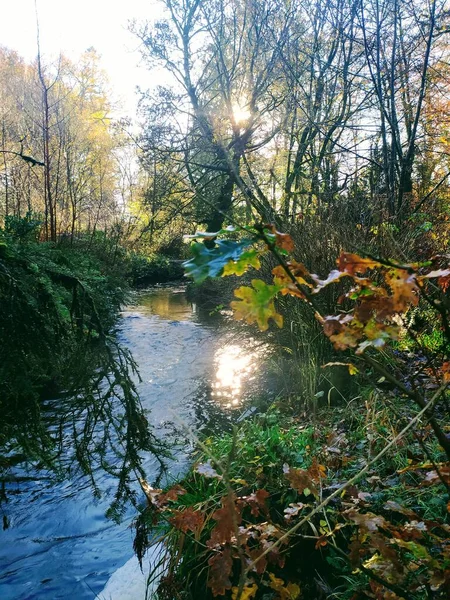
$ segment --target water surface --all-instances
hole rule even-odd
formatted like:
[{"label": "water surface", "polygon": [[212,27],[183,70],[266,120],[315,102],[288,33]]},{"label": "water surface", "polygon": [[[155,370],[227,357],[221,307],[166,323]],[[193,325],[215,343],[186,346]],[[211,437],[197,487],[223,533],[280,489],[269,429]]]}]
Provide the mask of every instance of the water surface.
[{"label": "water surface", "polygon": [[[238,415],[246,409],[246,400],[259,393],[264,383],[261,378],[261,367],[269,351],[268,346],[236,330],[217,316],[213,317],[203,313],[187,300],[183,288],[160,287],[139,293],[134,304],[123,310],[118,326],[118,340],[130,349],[138,365],[142,380],[138,385],[141,401],[158,436],[174,445],[174,460],[169,462],[169,478],[174,478],[186,469],[189,462],[189,434],[207,428],[212,431],[226,427],[231,414]],[[112,500],[115,482],[111,476],[100,471],[95,475],[102,495],[94,499],[89,479],[75,470],[64,482],[54,482],[44,471],[20,469],[15,473],[30,480],[5,484],[8,502],[0,504],[0,509],[10,522],[10,528],[0,532],[0,599],[5,600],[21,600],[39,598],[51,600],[61,598],[84,599],[97,597],[112,573],[126,562],[132,555],[134,509],[129,508],[119,525],[104,516]],[[149,481],[158,474],[159,464],[151,454],[143,457]]]}]

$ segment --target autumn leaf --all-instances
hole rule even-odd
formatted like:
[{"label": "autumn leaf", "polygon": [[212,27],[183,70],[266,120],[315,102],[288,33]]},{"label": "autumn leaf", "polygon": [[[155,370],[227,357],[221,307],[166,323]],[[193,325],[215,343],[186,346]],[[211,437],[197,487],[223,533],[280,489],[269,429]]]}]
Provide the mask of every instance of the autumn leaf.
[{"label": "autumn leaf", "polygon": [[212,548],[218,545],[230,542],[232,538],[236,533],[236,527],[242,522],[242,509],[241,505],[237,506],[235,501],[227,496],[222,497],[222,508],[217,510],[212,515],[212,519],[218,522],[211,532],[211,537],[207,543],[208,547]]},{"label": "autumn leaf", "polygon": [[293,583],[287,583],[285,587],[284,581],[271,573],[269,573],[270,583],[269,581],[269,586],[278,593],[278,600],[295,600],[299,597],[301,592],[300,588],[297,584]]},{"label": "autumn leaf", "polygon": [[307,472],[314,482],[319,483],[326,477],[326,467],[323,465],[318,463],[316,457],[314,457],[311,465],[308,469]]},{"label": "autumn leaf", "polygon": [[[312,284],[306,283],[306,279],[311,277],[310,273],[304,265],[294,260],[291,260],[285,263],[290,272],[301,283],[312,287]],[[273,268],[272,273],[273,275],[282,279],[291,280],[285,269],[282,265],[277,265],[279,266]]]},{"label": "autumn leaf", "polygon": [[415,274],[409,272],[405,269],[390,269],[385,275],[385,279],[392,291],[393,307],[392,305],[393,312],[405,312],[411,305],[416,306],[419,300],[419,289]]},{"label": "autumn leaf", "polygon": [[221,480],[222,476],[218,474],[214,468],[212,466],[210,460],[209,460],[205,463],[196,465],[195,467],[195,471],[200,474],[207,478],[215,478]]},{"label": "autumn leaf", "polygon": [[441,279],[445,279],[449,277],[450,275],[450,269],[439,269],[430,272],[424,275],[419,276],[418,279],[419,280],[436,278]]},{"label": "autumn leaf", "polygon": [[308,506],[303,503],[290,503],[288,507],[284,509],[285,519],[287,521],[291,520],[293,517],[297,516],[300,511],[306,506]]},{"label": "autumn leaf", "polygon": [[361,257],[355,254],[342,252],[340,256],[337,261],[339,271],[344,272],[350,275],[360,274],[361,275],[365,273],[368,269],[372,269],[377,268],[382,266],[382,264],[375,260]]},{"label": "autumn leaf", "polygon": [[208,561],[209,566],[208,585],[212,590],[213,596],[224,595],[227,589],[231,589],[232,585],[230,580],[230,576],[232,569],[232,564],[231,549],[227,546],[224,550],[214,554]]},{"label": "autumn leaf", "polygon": [[[240,600],[252,600],[255,596],[258,589],[257,584],[253,583],[253,584],[244,586],[241,595],[239,596]],[[236,587],[232,587],[232,600],[237,600],[239,591],[239,587],[234,586]]]},{"label": "autumn leaf", "polygon": [[269,319],[273,319],[278,326],[282,328],[283,320],[281,315],[275,311],[274,299],[281,288],[280,286],[266,284],[260,280],[255,279],[251,281],[253,288],[243,286],[234,291],[234,295],[241,300],[231,302],[231,307],[234,312],[234,317],[239,320],[245,320],[248,324],[257,323],[261,331],[267,330]]},{"label": "autumn leaf", "polygon": [[439,287],[441,288],[443,292],[446,292],[448,289],[450,285],[450,275],[445,276],[439,277],[438,282]]},{"label": "autumn leaf", "polygon": [[168,520],[173,526],[173,527],[185,533],[189,530],[195,533],[199,531],[203,525],[204,521],[204,517],[201,511],[195,511],[192,507],[188,507],[183,510],[175,510],[172,517]]},{"label": "autumn leaf", "polygon": [[364,514],[360,513],[354,509],[346,511],[346,516],[356,524],[363,530],[369,532],[373,532],[377,531],[380,527],[382,528],[386,526],[386,520],[382,516],[373,514],[369,512]]},{"label": "autumn leaf", "polygon": [[383,509],[398,513],[410,517],[417,517],[416,513],[408,508],[404,507],[397,502],[395,501],[389,500],[383,505]]},{"label": "autumn leaf", "polygon": [[[369,559],[362,564],[367,569],[382,577],[383,579],[392,583],[400,580],[400,575],[389,558],[387,559],[377,553]],[[386,594],[378,597],[386,598]],[[399,598],[396,596],[391,596],[391,598]]]},{"label": "autumn leaf", "polygon": [[312,293],[315,294],[319,293],[323,289],[330,284],[340,280],[340,279],[349,275],[349,273],[336,270],[332,270],[329,274],[325,280],[321,280],[317,275],[312,274],[311,277],[315,282],[316,285]]},{"label": "autumn leaf", "polygon": [[[296,285],[283,266],[280,265],[272,269],[275,284],[282,287],[281,292],[284,295],[292,295],[304,299],[305,297],[304,293]],[[313,289],[313,284],[308,282],[306,278],[311,276],[304,265],[293,260],[287,263],[288,268],[298,285],[303,285]]]},{"label": "autumn leaf", "polygon": [[445,382],[450,382],[450,361],[447,361],[442,364],[440,369],[442,374],[443,380]]},{"label": "autumn leaf", "polygon": [[178,496],[186,494],[186,490],[178,484],[176,484],[165,493],[159,495],[157,502],[160,507],[166,504],[170,501],[176,501],[178,498]]},{"label": "autumn leaf", "polygon": [[153,487],[149,485],[147,481],[140,477],[139,482],[149,504],[150,505],[154,505],[158,506],[158,498],[163,493],[162,489],[153,488]]},{"label": "autumn leaf", "polygon": [[[268,237],[272,237],[275,239],[275,243],[276,247],[286,252],[293,252],[295,248],[294,242],[292,238],[289,234],[282,233],[276,230],[275,226],[272,224],[265,224],[264,228]],[[269,231],[269,233],[266,232]]]},{"label": "autumn leaf", "polygon": [[227,263],[223,268],[222,276],[235,275],[240,276],[244,274],[249,268],[260,269],[260,262],[257,250],[252,249],[242,253],[240,257],[236,260],[232,260]]},{"label": "autumn leaf", "polygon": [[143,491],[147,498],[149,504],[160,508],[164,507],[169,501],[176,501],[179,495],[183,495],[187,491],[178,484],[175,485],[171,488],[165,493],[163,493],[163,490],[154,488],[149,485],[144,479],[140,479],[139,482]]},{"label": "autumn leaf", "polygon": [[252,563],[251,569],[260,575],[264,573],[267,567],[268,562],[267,559],[267,555],[263,555],[266,549],[264,545],[263,546],[254,548],[247,548],[246,552]]},{"label": "autumn leaf", "polygon": [[259,516],[261,511],[267,514],[267,509],[265,501],[270,495],[266,490],[262,489],[258,489],[256,492],[242,498],[251,508],[251,514],[255,516]]},{"label": "autumn leaf", "polygon": [[313,479],[308,471],[303,469],[295,468],[291,468],[287,465],[284,465],[283,470],[285,475],[289,482],[291,487],[296,490],[300,494],[309,495],[310,492],[317,497],[318,495],[318,491]]},{"label": "autumn leaf", "polygon": [[325,535],[321,535],[317,540],[315,545],[315,549],[318,550],[322,547],[327,546],[328,544],[327,536]]}]

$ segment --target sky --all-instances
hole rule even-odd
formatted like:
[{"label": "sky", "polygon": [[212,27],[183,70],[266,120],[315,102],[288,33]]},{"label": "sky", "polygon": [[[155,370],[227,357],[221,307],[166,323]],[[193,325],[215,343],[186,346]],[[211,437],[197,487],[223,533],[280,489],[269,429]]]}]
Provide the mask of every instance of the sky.
[{"label": "sky", "polygon": [[[131,20],[153,20],[160,15],[156,0],[37,0],[39,20],[41,52],[45,60],[56,57],[61,53],[75,60],[89,47],[94,47],[101,56],[101,63],[109,78],[115,99],[121,107],[122,115],[134,117],[137,103],[135,89],[137,85],[145,89],[153,83],[152,76],[144,66],[140,65],[139,40],[127,30],[127,23]],[[16,51],[27,60],[32,60],[36,57],[37,49],[35,0],[17,0],[6,3],[2,8],[0,20],[0,44]]]}]

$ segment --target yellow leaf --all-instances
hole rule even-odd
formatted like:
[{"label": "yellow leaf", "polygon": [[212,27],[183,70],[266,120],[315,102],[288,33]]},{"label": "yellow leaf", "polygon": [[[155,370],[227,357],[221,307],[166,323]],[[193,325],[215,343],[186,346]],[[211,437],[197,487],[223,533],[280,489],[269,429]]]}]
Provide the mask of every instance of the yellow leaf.
[{"label": "yellow leaf", "polygon": [[241,301],[235,301],[231,302],[231,307],[234,312],[234,318],[238,320],[245,320],[248,324],[257,323],[261,331],[265,331],[268,327],[268,323],[269,319],[273,319],[280,329],[283,324],[283,317],[275,310],[274,298],[280,290],[280,286],[268,285],[260,280],[255,279],[251,281],[253,288],[243,286],[234,291],[234,295]]},{"label": "yellow leaf", "polygon": [[[251,585],[247,585],[243,587],[242,593],[240,596],[240,600],[251,600],[255,595],[258,589],[258,588],[257,584],[253,584]],[[237,600],[239,588],[237,587],[233,587],[232,590],[232,600]]]},{"label": "yellow leaf", "polygon": [[300,588],[297,584],[289,582],[285,587],[284,585],[284,581],[271,573],[269,573],[270,582],[269,586],[273,589],[279,594],[278,598],[281,600],[295,600],[299,597],[301,592]]}]

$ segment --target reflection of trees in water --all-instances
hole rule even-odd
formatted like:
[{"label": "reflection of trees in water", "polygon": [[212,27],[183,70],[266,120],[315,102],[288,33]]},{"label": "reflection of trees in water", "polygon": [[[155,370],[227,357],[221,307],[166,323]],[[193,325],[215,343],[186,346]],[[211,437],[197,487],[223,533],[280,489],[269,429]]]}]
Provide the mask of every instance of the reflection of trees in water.
[{"label": "reflection of trees in water", "polygon": [[[152,432],[141,405],[135,382],[139,378],[136,366],[130,352],[108,337],[91,349],[76,357],[69,387],[59,399],[45,402],[40,414],[39,427],[42,445],[38,456],[25,453],[22,457],[34,466],[43,467],[63,477],[79,469],[89,479],[95,494],[101,496],[99,482],[107,473],[115,482],[115,493],[108,512],[110,517],[117,519],[122,515],[127,502],[137,503],[137,478],[146,476],[142,464],[142,453],[152,453],[160,464],[160,475],[164,468],[163,458],[169,454],[164,445]],[[14,449],[14,443],[10,441],[3,470],[11,468],[14,460],[8,460]],[[21,413],[20,422],[12,424],[16,429],[26,430],[29,425]],[[9,474],[7,479],[12,480],[13,476]]]},{"label": "reflection of trees in water", "polygon": [[188,403],[192,408],[195,421],[194,428],[203,435],[209,435],[218,434],[231,429],[233,422],[242,409],[236,410],[225,409],[214,397],[214,393],[211,383],[202,379],[196,391],[187,399]]}]

